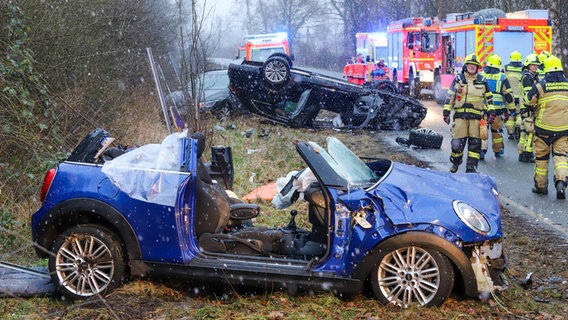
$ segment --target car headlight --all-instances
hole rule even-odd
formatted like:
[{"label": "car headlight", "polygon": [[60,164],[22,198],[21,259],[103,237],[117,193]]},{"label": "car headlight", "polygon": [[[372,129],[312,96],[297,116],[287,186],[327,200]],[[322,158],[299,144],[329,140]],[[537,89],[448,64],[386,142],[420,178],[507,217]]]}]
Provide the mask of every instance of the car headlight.
[{"label": "car headlight", "polygon": [[453,208],[456,213],[461,220],[469,227],[473,230],[479,233],[484,235],[488,233],[491,229],[489,224],[486,218],[482,213],[472,206],[464,202],[457,200],[453,201]]}]

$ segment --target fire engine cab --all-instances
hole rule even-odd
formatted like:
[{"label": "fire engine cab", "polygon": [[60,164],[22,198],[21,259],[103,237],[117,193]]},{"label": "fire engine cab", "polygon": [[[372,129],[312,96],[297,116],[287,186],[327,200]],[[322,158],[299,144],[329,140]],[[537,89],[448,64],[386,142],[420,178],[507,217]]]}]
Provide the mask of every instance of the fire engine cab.
[{"label": "fire engine cab", "polygon": [[548,18],[548,10],[528,10],[505,14],[499,10],[504,17],[495,16],[491,17],[490,10],[496,9],[487,9],[476,13],[457,13],[448,15],[445,22],[440,25],[442,62],[439,74],[434,74],[434,97],[437,102],[443,103],[447,92],[456,74],[462,70],[464,58],[469,54],[475,53],[483,66],[489,56],[496,54],[502,58],[503,64],[507,63],[511,52],[518,51],[525,57],[534,52],[539,53],[544,50],[552,53],[552,31],[550,22]]},{"label": "fire engine cab", "polygon": [[239,52],[237,58],[240,59],[245,58],[246,61],[251,61],[264,62],[268,57],[274,53],[285,53],[286,55],[290,55],[287,33],[282,32],[282,33],[263,34],[253,35],[246,35],[244,38],[245,44],[239,48]]},{"label": "fire engine cab", "polygon": [[388,64],[390,67],[390,77],[399,88],[399,90],[408,92],[412,96],[418,96],[422,87],[432,87],[436,72],[437,74],[441,64],[442,50],[440,43],[440,23],[437,18],[432,19],[428,18],[415,17],[401,20],[392,23],[387,27],[388,41]]}]

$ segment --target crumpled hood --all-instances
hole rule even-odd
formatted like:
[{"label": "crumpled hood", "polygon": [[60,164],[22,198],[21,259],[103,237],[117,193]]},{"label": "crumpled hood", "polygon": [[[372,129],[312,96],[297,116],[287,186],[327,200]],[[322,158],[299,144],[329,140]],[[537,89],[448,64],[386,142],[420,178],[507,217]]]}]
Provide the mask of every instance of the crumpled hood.
[{"label": "crumpled hood", "polygon": [[[452,204],[453,200],[460,200],[471,205],[484,214],[491,225],[491,231],[487,236],[500,234],[500,224],[499,201],[493,191],[496,187],[494,178],[483,174],[454,174],[416,167],[393,162],[393,168],[386,178],[375,188],[374,193],[383,199],[386,214],[394,224],[408,224],[429,223],[443,226],[451,230],[458,228],[467,228],[455,213]],[[476,234],[471,235],[477,238]]]}]

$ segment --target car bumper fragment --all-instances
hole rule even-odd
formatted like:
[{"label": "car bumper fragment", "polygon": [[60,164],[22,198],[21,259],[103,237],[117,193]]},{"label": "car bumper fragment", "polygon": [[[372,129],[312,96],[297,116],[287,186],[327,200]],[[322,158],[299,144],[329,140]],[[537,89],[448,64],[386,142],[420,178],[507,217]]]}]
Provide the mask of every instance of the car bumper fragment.
[{"label": "car bumper fragment", "polygon": [[480,299],[487,299],[493,292],[506,290],[508,287],[508,282],[504,274],[507,264],[506,256],[504,255],[501,242],[491,242],[487,241],[482,244],[474,246],[472,252],[470,259],[475,275]]}]

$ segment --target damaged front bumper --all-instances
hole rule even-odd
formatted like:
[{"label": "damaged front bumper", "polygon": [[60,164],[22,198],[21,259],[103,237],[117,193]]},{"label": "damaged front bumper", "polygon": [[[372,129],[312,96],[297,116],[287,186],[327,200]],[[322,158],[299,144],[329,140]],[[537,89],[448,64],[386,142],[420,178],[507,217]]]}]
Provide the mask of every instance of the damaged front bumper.
[{"label": "damaged front bumper", "polygon": [[470,258],[471,265],[476,279],[479,297],[481,299],[487,299],[493,292],[506,290],[508,287],[508,282],[504,273],[508,265],[507,258],[503,252],[502,244],[500,240],[496,241],[488,241],[472,246]]}]

